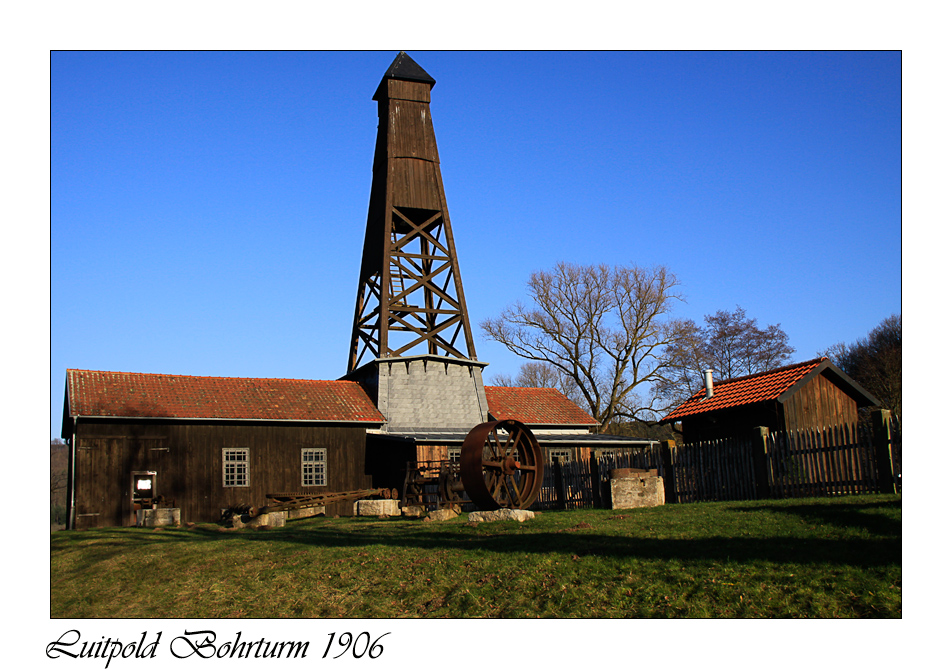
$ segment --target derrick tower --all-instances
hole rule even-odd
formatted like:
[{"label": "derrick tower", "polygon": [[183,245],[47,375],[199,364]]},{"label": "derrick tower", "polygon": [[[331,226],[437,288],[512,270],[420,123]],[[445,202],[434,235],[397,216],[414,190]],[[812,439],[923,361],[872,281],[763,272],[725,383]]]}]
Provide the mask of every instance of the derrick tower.
[{"label": "derrick tower", "polygon": [[481,371],[485,364],[477,361],[440,171],[440,164],[430,111],[430,93],[436,81],[402,50],[387,70],[373,97],[378,105],[378,128],[373,164],[372,183],[346,378],[357,380],[368,390],[387,420],[383,432],[410,434],[421,430],[466,430],[488,418]]},{"label": "derrick tower", "polygon": [[475,361],[476,357],[447,207],[429,104],[435,80],[404,52],[399,53],[385,74],[373,98],[378,104],[378,125],[369,208],[348,365],[349,374],[371,359],[399,357],[421,352]]}]

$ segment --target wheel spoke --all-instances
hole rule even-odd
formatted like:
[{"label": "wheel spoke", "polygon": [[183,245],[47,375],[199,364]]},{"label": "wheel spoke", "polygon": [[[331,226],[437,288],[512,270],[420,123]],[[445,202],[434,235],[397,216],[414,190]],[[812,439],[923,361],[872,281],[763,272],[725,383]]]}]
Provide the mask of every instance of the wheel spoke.
[{"label": "wheel spoke", "polygon": [[498,434],[495,429],[491,433],[491,438],[490,445],[491,451],[495,457],[503,457],[504,454],[500,452],[501,446],[499,442]]},{"label": "wheel spoke", "polygon": [[505,481],[505,477],[500,473],[494,473],[491,480],[490,493],[493,498],[498,500],[500,488],[504,487]]},{"label": "wheel spoke", "polygon": [[505,484],[503,487],[508,498],[511,504],[515,504],[517,502],[513,497],[512,490],[514,486],[514,481],[513,483],[512,478],[507,476],[505,479]]},{"label": "wheel spoke", "polygon": [[510,455],[510,447],[511,445],[515,451],[515,449],[517,442],[514,438],[514,431],[508,432],[508,436],[505,447],[505,451],[504,455],[506,456]]}]

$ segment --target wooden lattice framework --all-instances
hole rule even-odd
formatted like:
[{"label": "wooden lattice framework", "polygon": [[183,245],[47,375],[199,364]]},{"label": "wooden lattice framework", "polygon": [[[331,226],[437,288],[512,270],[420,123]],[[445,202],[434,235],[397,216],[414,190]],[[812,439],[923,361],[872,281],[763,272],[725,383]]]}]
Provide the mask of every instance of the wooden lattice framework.
[{"label": "wooden lattice framework", "polygon": [[378,104],[378,127],[370,202],[348,366],[348,373],[373,359],[424,353],[467,359],[476,359],[442,181],[429,104],[434,80],[404,52],[400,52],[386,73],[373,98]]}]

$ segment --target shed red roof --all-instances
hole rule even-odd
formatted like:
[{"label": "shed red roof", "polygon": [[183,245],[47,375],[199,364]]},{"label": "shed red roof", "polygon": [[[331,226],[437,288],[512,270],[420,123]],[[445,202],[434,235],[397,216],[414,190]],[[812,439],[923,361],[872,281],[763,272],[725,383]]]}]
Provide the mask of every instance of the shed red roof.
[{"label": "shed red roof", "polygon": [[514,419],[529,425],[568,425],[591,426],[598,425],[597,421],[571,401],[559,391],[551,388],[502,387],[486,386],[485,390],[490,414],[494,420]]},{"label": "shed red roof", "polygon": [[778,400],[782,394],[825,362],[827,358],[823,357],[805,362],[799,363],[752,375],[720,381],[714,383],[714,396],[705,400],[705,388],[700,390],[664,418],[662,423],[688,416],[771,400]]},{"label": "shed red roof", "polygon": [[69,369],[67,373],[67,409],[70,416],[107,417],[162,417],[194,419],[284,420],[350,422],[381,424],[384,418],[357,382],[277,379],[204,377],[98,371]]}]

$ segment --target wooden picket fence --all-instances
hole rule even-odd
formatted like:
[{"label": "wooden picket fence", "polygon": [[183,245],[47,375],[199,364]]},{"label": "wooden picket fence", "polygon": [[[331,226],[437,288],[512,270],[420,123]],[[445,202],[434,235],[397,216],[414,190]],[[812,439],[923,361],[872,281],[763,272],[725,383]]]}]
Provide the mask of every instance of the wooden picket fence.
[{"label": "wooden picket fence", "polygon": [[754,461],[751,455],[751,439],[727,438],[722,440],[698,442],[680,445],[673,450],[671,479],[674,483],[674,489],[669,493],[666,480],[666,501],[687,502],[757,499]]},{"label": "wooden picket fence", "polygon": [[629,468],[662,470],[661,449],[657,446],[629,453],[602,453],[597,458],[594,454],[586,461],[559,461],[545,464],[543,474],[543,483],[539,497],[531,509],[610,508],[610,473],[612,469]]},{"label": "wooden picket fence", "polygon": [[768,436],[767,452],[770,462],[770,496],[778,498],[809,496],[823,496],[879,492],[882,484],[881,470],[888,468],[892,470],[892,476],[897,492],[901,491],[901,424],[897,421],[891,421],[890,428],[889,461],[885,460],[886,455],[877,451],[877,434],[872,430],[854,425],[833,427],[823,430],[802,431]]},{"label": "wooden picket fence", "polygon": [[766,430],[739,437],[678,445],[667,442],[632,453],[593,455],[589,461],[553,462],[545,467],[541,494],[532,509],[610,508],[611,503],[609,491],[610,470],[618,468],[656,469],[664,479],[666,503],[681,503],[856,494],[901,491],[901,422],[889,419],[885,411],[885,421],[874,429],[863,429],[854,425],[815,430],[767,434]]}]

